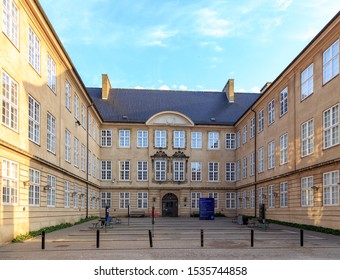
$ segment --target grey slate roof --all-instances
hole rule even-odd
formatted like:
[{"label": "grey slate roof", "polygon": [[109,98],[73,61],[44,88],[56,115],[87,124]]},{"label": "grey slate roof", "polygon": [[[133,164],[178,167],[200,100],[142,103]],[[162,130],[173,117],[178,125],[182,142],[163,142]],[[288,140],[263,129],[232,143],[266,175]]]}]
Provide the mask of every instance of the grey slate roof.
[{"label": "grey slate roof", "polygon": [[[107,100],[101,99],[101,88],[86,88],[104,122],[137,123],[145,123],[149,118],[158,113],[164,111],[175,111],[183,114],[190,118],[196,124],[202,124],[233,125],[245,112],[261,95],[254,93],[235,93],[235,102],[230,104],[224,92],[185,91],[158,90],[136,89],[111,89]],[[211,121],[212,117],[216,121]]]}]

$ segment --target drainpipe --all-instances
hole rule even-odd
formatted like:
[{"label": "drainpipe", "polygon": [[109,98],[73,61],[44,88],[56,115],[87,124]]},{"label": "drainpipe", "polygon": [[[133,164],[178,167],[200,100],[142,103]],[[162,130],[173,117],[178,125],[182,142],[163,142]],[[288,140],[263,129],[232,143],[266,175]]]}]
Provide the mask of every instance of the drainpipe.
[{"label": "drainpipe", "polygon": [[256,112],[252,107],[251,110],[254,114],[254,177],[255,195],[255,203],[254,212],[254,216],[257,217],[257,116]]}]

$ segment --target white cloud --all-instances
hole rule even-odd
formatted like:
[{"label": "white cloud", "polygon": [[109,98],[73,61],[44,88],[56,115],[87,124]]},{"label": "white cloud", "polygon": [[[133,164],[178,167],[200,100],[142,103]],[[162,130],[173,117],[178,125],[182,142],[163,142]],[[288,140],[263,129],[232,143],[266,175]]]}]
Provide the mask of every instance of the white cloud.
[{"label": "white cloud", "polygon": [[141,40],[139,41],[141,45],[146,46],[155,46],[166,47],[167,45],[166,41],[171,38],[177,35],[178,31],[176,30],[169,30],[165,29],[168,27],[164,26],[158,26],[154,28],[151,28],[153,29],[147,31],[146,34],[143,35]]},{"label": "white cloud", "polygon": [[165,85],[161,85],[163,86],[159,87],[160,90],[170,90],[169,86]]},{"label": "white cloud", "polygon": [[283,11],[289,8],[290,5],[292,4],[293,0],[276,0],[275,6],[276,6],[279,11]]},{"label": "white cloud", "polygon": [[179,90],[186,91],[184,90],[188,90],[188,87],[184,85],[180,85],[179,88]]},{"label": "white cloud", "polygon": [[260,93],[261,88],[257,86],[255,86],[251,88],[250,92],[255,93]]},{"label": "white cloud", "polygon": [[143,89],[145,88],[141,86],[137,86],[133,89]]},{"label": "white cloud", "polygon": [[201,46],[206,47],[211,47],[214,51],[219,52],[223,51],[223,49],[218,43],[214,42],[203,42],[202,41]]}]

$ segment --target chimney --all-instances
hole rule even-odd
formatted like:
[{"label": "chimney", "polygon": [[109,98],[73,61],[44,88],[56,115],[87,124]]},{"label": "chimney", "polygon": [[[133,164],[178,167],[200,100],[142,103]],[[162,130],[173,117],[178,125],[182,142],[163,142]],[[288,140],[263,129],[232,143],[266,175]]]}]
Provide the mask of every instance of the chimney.
[{"label": "chimney", "polygon": [[225,92],[227,97],[229,101],[229,102],[233,103],[234,101],[234,79],[229,79],[224,88],[223,87],[223,92]]},{"label": "chimney", "polygon": [[102,74],[102,99],[108,99],[109,92],[111,88],[111,86],[109,78],[107,74]]}]

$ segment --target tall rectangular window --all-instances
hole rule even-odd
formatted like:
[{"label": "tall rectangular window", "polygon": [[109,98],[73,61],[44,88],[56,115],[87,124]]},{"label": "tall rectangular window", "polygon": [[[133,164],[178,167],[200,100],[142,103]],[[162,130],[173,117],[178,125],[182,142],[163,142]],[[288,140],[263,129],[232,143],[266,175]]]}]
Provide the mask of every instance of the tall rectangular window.
[{"label": "tall rectangular window", "polygon": [[268,125],[269,125],[275,122],[275,103],[273,99],[268,105]]},{"label": "tall rectangular window", "polygon": [[239,159],[236,163],[236,181],[239,181],[241,178],[241,163]]},{"label": "tall rectangular window", "polygon": [[57,76],[56,71],[56,64],[55,62],[49,54],[48,53],[47,62],[47,84],[50,89],[55,93],[56,93]]},{"label": "tall rectangular window", "polygon": [[156,148],[166,148],[167,141],[166,140],[166,131],[164,130],[156,130],[155,133],[155,143],[154,143]]},{"label": "tall rectangular window", "polygon": [[301,125],[301,153],[302,157],[307,156],[313,153],[314,151],[314,122],[313,120],[309,120]]},{"label": "tall rectangular window", "polygon": [[240,148],[241,140],[241,132],[239,131],[237,131],[236,138],[236,147],[237,149]]},{"label": "tall rectangular window", "polygon": [[47,113],[47,150],[52,153],[55,154],[56,152],[56,119],[49,113]]},{"label": "tall rectangular window", "polygon": [[209,194],[208,192],[208,198],[214,198],[214,208],[217,209],[218,209],[218,193],[214,192],[210,192]]},{"label": "tall rectangular window", "polygon": [[258,154],[258,173],[260,173],[264,171],[264,149],[262,146],[260,149],[259,147]]},{"label": "tall rectangular window", "polygon": [[327,110],[323,113],[323,120],[324,140],[324,149],[329,148],[339,144],[339,114],[338,105],[337,105]]},{"label": "tall rectangular window", "polygon": [[288,111],[288,88],[285,88],[284,90],[280,92],[280,117],[281,117],[287,113]]},{"label": "tall rectangular window", "polygon": [[173,134],[174,143],[173,144],[174,148],[185,148],[185,131],[174,131]]},{"label": "tall rectangular window", "polygon": [[192,192],[191,195],[191,208],[194,209],[198,209],[199,207],[199,201],[201,197],[201,193],[197,192]]},{"label": "tall rectangular window", "polygon": [[248,171],[247,162],[247,157],[243,157],[243,178],[247,178],[247,169]]},{"label": "tall rectangular window", "polygon": [[119,195],[119,208],[122,209],[127,209],[129,207],[130,203],[130,193],[128,192],[120,192]]},{"label": "tall rectangular window", "polygon": [[208,165],[208,181],[215,182],[219,181],[219,163],[217,162],[209,162]]},{"label": "tall rectangular window", "polygon": [[67,130],[65,130],[65,161],[66,161],[70,163],[71,161],[71,133]]},{"label": "tall rectangular window", "polygon": [[32,141],[37,144],[40,144],[40,104],[34,99],[30,96],[29,97],[29,130],[28,132],[29,136],[28,138]]},{"label": "tall rectangular window", "polygon": [[226,172],[225,174],[227,183],[228,182],[232,182],[236,181],[236,163],[234,162],[227,162],[226,165]]},{"label": "tall rectangular window", "polygon": [[339,40],[338,40],[332,44],[323,54],[323,84],[327,83],[329,81],[337,75],[339,74]]},{"label": "tall rectangular window", "polygon": [[3,27],[2,29],[4,33],[18,49],[19,47],[19,10],[14,1],[12,0],[3,0],[3,11],[2,15],[3,21]]},{"label": "tall rectangular window", "polygon": [[250,176],[254,176],[255,174],[255,152],[252,152],[250,155]]},{"label": "tall rectangular window", "polygon": [[74,166],[78,168],[79,166],[79,141],[75,136],[74,138]]},{"label": "tall rectangular window", "polygon": [[119,130],[119,147],[128,148],[130,147],[130,130]]},{"label": "tall rectangular window", "polygon": [[111,200],[112,196],[111,192],[102,192],[101,195],[101,208],[109,207],[110,209],[111,205]]},{"label": "tall rectangular window", "polygon": [[101,130],[101,146],[104,147],[111,147],[112,145],[112,130]]},{"label": "tall rectangular window", "polygon": [[202,133],[200,132],[192,132],[191,135],[191,148],[196,149],[201,149],[202,147]]},{"label": "tall rectangular window", "polygon": [[147,209],[148,207],[148,193],[146,192],[138,192],[137,195],[137,208],[140,209]]},{"label": "tall rectangular window", "polygon": [[164,160],[156,160],[154,163],[155,177],[155,181],[166,181],[166,161]]},{"label": "tall rectangular window", "polygon": [[202,179],[202,163],[200,162],[191,162],[191,181],[201,181]]},{"label": "tall rectangular window", "polygon": [[219,132],[208,132],[208,149],[219,149]]},{"label": "tall rectangular window", "polygon": [[86,163],[85,165],[86,161],[86,149],[84,144],[82,144],[81,147],[81,170],[84,171],[85,171],[86,165],[85,167]]},{"label": "tall rectangular window", "polygon": [[250,138],[253,138],[255,135],[255,118],[252,118],[250,121]]},{"label": "tall rectangular window", "polygon": [[280,164],[282,165],[288,163],[288,134],[285,134],[280,136]]},{"label": "tall rectangular window", "polygon": [[184,181],[185,179],[184,173],[185,167],[185,162],[183,161],[174,161],[173,164],[173,180],[176,181]]},{"label": "tall rectangular window", "polygon": [[47,206],[50,207],[55,207],[56,205],[56,177],[52,175],[47,175],[47,187],[48,185],[47,194]]},{"label": "tall rectangular window", "polygon": [[253,189],[251,190],[250,191],[250,208],[254,208],[255,206],[255,190]]},{"label": "tall rectangular window", "polygon": [[259,205],[264,204],[265,200],[264,202],[265,197],[264,188],[262,187],[258,189],[258,203]]},{"label": "tall rectangular window", "polygon": [[86,108],[84,104],[82,104],[81,115],[81,120],[82,118],[81,124],[84,129],[86,129]]},{"label": "tall rectangular window", "polygon": [[270,185],[268,188],[268,208],[274,208],[275,206],[275,189],[274,185]]},{"label": "tall rectangular window", "polygon": [[29,27],[29,45],[28,43],[29,49],[29,56],[28,61],[37,72],[40,73],[40,41],[38,37],[35,33],[31,27]]},{"label": "tall rectangular window", "polygon": [[314,177],[311,176],[307,177],[301,178],[301,206],[312,206],[313,204],[313,188],[312,190],[313,184],[313,178]]},{"label": "tall rectangular window", "polygon": [[102,160],[101,163],[101,180],[112,180],[112,161],[108,160]]},{"label": "tall rectangular window", "polygon": [[339,178],[339,171],[331,171],[333,172],[324,173],[323,176],[323,204],[326,206],[339,205],[339,184],[338,186]]},{"label": "tall rectangular window", "polygon": [[236,207],[236,193],[234,192],[227,192],[226,195],[226,209],[235,209]]},{"label": "tall rectangular window", "polygon": [[147,148],[148,146],[148,131],[144,131],[141,130],[137,131],[137,147],[140,148]]},{"label": "tall rectangular window", "polygon": [[65,105],[68,110],[71,111],[71,87],[70,83],[66,80],[65,85]]},{"label": "tall rectangular window", "polygon": [[247,142],[247,126],[246,124],[243,128],[243,144],[246,144]]},{"label": "tall rectangular window", "polygon": [[234,133],[226,133],[226,149],[230,149],[232,150],[236,149],[236,134]]},{"label": "tall rectangular window", "polygon": [[77,94],[75,92],[74,95],[74,116],[76,120],[79,120],[79,98]]},{"label": "tall rectangular window", "polygon": [[148,161],[137,161],[137,181],[147,181],[148,179]]},{"label": "tall rectangular window", "polygon": [[262,109],[258,114],[258,132],[262,132],[264,128],[264,110]]},{"label": "tall rectangular window", "polygon": [[75,184],[74,186],[74,190],[72,195],[73,197],[73,206],[74,208],[78,208],[78,185]]},{"label": "tall rectangular window", "polygon": [[2,74],[2,124],[16,131],[18,130],[18,85],[8,74],[3,71]]},{"label": "tall rectangular window", "polygon": [[95,179],[96,178],[97,166],[96,168],[97,162],[98,161],[96,156],[93,152],[92,159],[92,175]]},{"label": "tall rectangular window", "polygon": [[127,161],[120,161],[119,164],[120,180],[125,181],[131,180],[130,179],[130,161],[126,160]]},{"label": "tall rectangular window", "polygon": [[275,143],[276,142],[272,141],[268,144],[268,169],[271,169],[275,167]]},{"label": "tall rectangular window", "polygon": [[313,63],[307,67],[301,74],[301,100],[303,100],[312,94],[314,90],[313,87],[313,82],[314,84],[313,77]]},{"label": "tall rectangular window", "polygon": [[246,209],[247,207],[247,191],[244,191],[243,194],[243,208]]},{"label": "tall rectangular window", "polygon": [[87,171],[88,175],[91,175],[91,152],[92,151],[88,150],[87,157]]},{"label": "tall rectangular window", "polygon": [[66,208],[70,208],[70,183],[69,181],[65,181],[64,188],[64,207]]},{"label": "tall rectangular window", "polygon": [[282,182],[284,183],[280,183],[280,206],[281,208],[288,207],[288,183],[286,182]]},{"label": "tall rectangular window", "polygon": [[30,183],[29,190],[29,205],[32,206],[39,206],[40,204],[40,172],[37,170],[30,168],[29,171],[29,179]]}]

